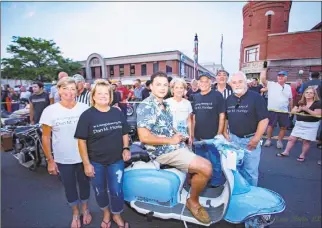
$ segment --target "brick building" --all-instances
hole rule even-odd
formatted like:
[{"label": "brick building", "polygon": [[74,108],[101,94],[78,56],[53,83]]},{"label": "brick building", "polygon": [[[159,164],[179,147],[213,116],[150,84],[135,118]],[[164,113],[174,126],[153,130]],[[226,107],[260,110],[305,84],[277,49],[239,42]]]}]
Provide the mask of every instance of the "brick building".
[{"label": "brick building", "polygon": [[[131,84],[134,80],[138,78],[145,82],[154,72],[163,71],[172,77],[184,77],[187,81],[191,81],[193,78],[193,72],[194,64],[193,60],[189,58],[179,51],[167,51],[165,52],[152,53],[144,54],[132,55],[108,58],[103,58],[100,54],[94,53],[88,56],[87,60],[78,62],[83,66],[81,74],[85,77],[87,81],[92,81],[99,78],[105,78],[114,82],[121,80],[125,83]],[[198,65],[199,73],[204,72],[210,72],[205,67]]]},{"label": "brick building", "polygon": [[261,2],[249,1],[243,8],[243,36],[240,49],[240,69],[249,77],[259,77],[259,73],[263,68],[263,63],[266,59],[268,63],[268,77],[271,81],[276,79],[276,73],[281,70],[288,71],[288,81],[291,82],[301,78],[305,81],[309,78],[310,72],[317,71],[322,72],[321,64],[322,52],[322,22],[307,31],[288,32],[290,9],[291,11],[292,1]]}]

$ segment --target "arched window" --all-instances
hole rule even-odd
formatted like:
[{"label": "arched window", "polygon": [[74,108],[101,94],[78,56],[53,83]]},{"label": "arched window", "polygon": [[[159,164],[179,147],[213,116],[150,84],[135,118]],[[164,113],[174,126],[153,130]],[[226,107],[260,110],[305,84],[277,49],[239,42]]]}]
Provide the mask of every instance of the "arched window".
[{"label": "arched window", "polygon": [[272,19],[270,14],[269,16],[268,14],[267,21],[267,29],[271,29],[271,19]]},{"label": "arched window", "polygon": [[265,15],[266,17],[267,15],[267,29],[271,29],[272,19],[272,15],[275,15],[274,11],[270,10],[266,12]]}]

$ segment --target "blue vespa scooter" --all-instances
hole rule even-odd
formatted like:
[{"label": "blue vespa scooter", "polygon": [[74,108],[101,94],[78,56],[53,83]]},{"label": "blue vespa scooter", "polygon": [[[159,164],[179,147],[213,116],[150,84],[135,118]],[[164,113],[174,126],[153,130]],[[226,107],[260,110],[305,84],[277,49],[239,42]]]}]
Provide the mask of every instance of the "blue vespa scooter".
[{"label": "blue vespa scooter", "polygon": [[[283,212],[285,208],[285,203],[282,197],[278,194],[270,190],[263,188],[250,186],[239,173],[237,168],[231,167],[231,162],[227,153],[235,153],[236,160],[235,164],[241,164],[245,151],[237,146],[229,142],[221,136],[214,139],[196,142],[194,146],[215,146],[218,150],[220,154],[222,170],[226,180],[223,186],[216,188],[206,188],[200,197],[200,203],[207,211],[212,221],[208,224],[202,224],[194,218],[186,207],[186,201],[189,197],[190,193],[190,187],[186,181],[186,173],[180,171],[173,167],[165,165],[161,165],[150,158],[146,150],[139,144],[132,144],[131,149],[132,157],[124,171],[124,181],[123,185],[125,201],[136,211],[149,217],[155,217],[163,219],[174,219],[183,221],[186,227],[186,223],[192,223],[204,226],[209,226],[223,220],[234,224],[245,223],[257,217],[264,215],[273,215]],[[267,226],[269,224],[262,224],[261,227]]]}]

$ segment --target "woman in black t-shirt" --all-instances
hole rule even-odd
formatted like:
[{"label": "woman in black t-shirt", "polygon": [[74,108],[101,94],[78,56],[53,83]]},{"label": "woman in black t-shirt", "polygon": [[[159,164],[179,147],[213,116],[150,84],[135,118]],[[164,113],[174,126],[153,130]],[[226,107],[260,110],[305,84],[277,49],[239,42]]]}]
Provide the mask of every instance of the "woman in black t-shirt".
[{"label": "woman in black t-shirt", "polygon": [[80,117],[76,131],[75,136],[78,140],[79,151],[82,158],[85,172],[87,176],[91,177],[91,182],[94,190],[97,203],[104,213],[104,217],[100,227],[107,228],[111,227],[111,213],[113,216],[113,220],[119,227],[128,228],[129,224],[122,219],[121,214],[123,211],[124,202],[123,189],[124,161],[130,160],[131,155],[129,149],[129,135],[128,137],[129,128],[123,113],[117,108],[110,106],[113,100],[113,93],[112,88],[107,81],[101,79],[96,81],[92,90],[91,99],[92,107],[84,112]]},{"label": "woman in black t-shirt", "polygon": [[[282,157],[289,156],[290,151],[294,145],[297,139],[299,138],[303,139],[302,153],[300,155],[297,159],[298,161],[303,162],[305,159],[310,147],[311,141],[314,141],[316,139],[317,133],[319,126],[319,121],[321,117],[321,103],[319,99],[318,95],[315,89],[309,86],[304,92],[300,101],[298,102],[299,106],[295,106],[292,111],[293,112],[309,115],[311,116],[307,116],[297,115],[295,126],[293,129],[285,150],[283,153],[278,153],[277,156]],[[319,117],[313,117],[317,115]]]}]

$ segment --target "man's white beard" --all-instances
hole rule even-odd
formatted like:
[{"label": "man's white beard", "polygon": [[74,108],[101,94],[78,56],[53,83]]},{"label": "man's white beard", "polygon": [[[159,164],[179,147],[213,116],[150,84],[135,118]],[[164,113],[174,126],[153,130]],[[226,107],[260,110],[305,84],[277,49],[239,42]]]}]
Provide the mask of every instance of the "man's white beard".
[{"label": "man's white beard", "polygon": [[244,92],[244,89],[237,89],[233,90],[234,94],[240,94]]}]

